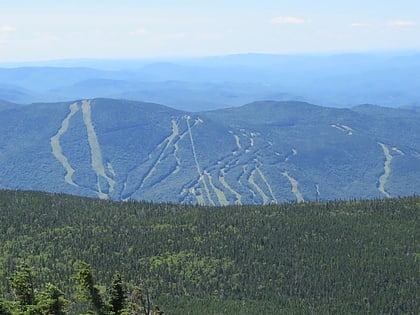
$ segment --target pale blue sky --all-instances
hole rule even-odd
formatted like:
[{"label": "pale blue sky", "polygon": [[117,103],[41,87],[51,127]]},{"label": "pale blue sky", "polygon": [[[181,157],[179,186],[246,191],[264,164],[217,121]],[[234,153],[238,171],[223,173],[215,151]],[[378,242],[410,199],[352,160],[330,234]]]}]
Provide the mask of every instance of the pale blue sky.
[{"label": "pale blue sky", "polygon": [[0,0],[0,62],[79,58],[133,58],[175,56],[197,56],[242,53],[324,53],[364,51],[420,50],[420,0],[355,0],[342,2],[335,0],[297,0],[293,1],[273,0],[135,0],[71,0],[67,1],[49,0]]}]

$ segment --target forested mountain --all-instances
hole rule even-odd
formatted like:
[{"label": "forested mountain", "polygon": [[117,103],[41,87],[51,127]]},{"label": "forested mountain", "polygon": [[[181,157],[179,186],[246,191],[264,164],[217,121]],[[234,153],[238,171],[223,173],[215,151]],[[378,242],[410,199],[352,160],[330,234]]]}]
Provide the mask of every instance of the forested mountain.
[{"label": "forested mountain", "polygon": [[348,109],[328,108],[301,102],[255,102],[239,107],[194,113],[184,112],[158,104],[108,99],[95,99],[56,103],[37,103],[23,106],[0,102],[0,188],[61,192],[117,200],[145,200],[210,205],[247,204],[263,204],[293,201],[407,196],[420,193],[420,111],[410,108],[393,109],[370,105],[363,105]]},{"label": "forested mountain", "polygon": [[[34,286],[44,290],[43,284],[51,282],[64,292],[67,298],[74,303],[76,283],[71,277],[77,272],[80,260],[91,264],[95,271],[94,276],[96,283],[109,286],[115,273],[120,272],[123,281],[133,285],[143,282],[147,284],[154,302],[161,305],[166,314],[418,314],[420,307],[420,200],[418,196],[396,199],[378,199],[367,201],[292,203],[263,206],[238,206],[216,207],[128,202],[122,203],[63,195],[57,195],[33,192],[0,191],[0,308],[2,299],[11,300],[8,280],[22,261],[33,268],[36,276]],[[106,294],[103,286],[98,286],[99,293]]]}]

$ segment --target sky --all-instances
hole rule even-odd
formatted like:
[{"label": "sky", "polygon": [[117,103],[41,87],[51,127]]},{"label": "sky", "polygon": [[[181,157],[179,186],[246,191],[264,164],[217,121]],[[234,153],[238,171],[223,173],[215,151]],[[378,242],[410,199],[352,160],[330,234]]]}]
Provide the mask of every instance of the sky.
[{"label": "sky", "polygon": [[420,0],[356,0],[348,1],[326,0],[170,0],[73,0],[66,1],[50,0],[0,0],[0,62],[92,58],[103,59],[207,56],[246,53],[268,53],[289,54],[388,51],[420,51]]}]

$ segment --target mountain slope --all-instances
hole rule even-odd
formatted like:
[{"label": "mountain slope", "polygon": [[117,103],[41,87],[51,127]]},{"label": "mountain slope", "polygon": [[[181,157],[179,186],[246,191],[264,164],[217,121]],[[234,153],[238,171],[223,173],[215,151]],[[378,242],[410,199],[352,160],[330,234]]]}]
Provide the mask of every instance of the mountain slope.
[{"label": "mountain slope", "polygon": [[262,309],[267,314],[417,314],[420,304],[420,283],[419,272],[420,244],[419,197],[363,201],[320,202],[263,206],[208,207],[130,202],[120,203],[62,195],[54,195],[35,192],[0,191],[0,299],[7,290],[7,280],[22,259],[34,267],[37,276],[35,282],[54,283],[70,297],[75,294],[73,276],[80,260],[88,262],[95,268],[95,282],[108,285],[116,271],[124,280],[136,286],[142,278],[148,286],[155,302],[169,314],[261,314]]},{"label": "mountain slope", "polygon": [[332,109],[299,102],[256,102],[241,107],[200,113],[187,113],[156,104],[106,99],[95,99],[62,103],[40,104],[4,109],[0,118],[0,188],[27,189],[70,193],[107,199],[167,201],[213,205],[256,203],[263,204],[294,200],[299,201],[320,199],[371,198],[420,194],[420,113],[410,110],[363,106],[351,109]]}]

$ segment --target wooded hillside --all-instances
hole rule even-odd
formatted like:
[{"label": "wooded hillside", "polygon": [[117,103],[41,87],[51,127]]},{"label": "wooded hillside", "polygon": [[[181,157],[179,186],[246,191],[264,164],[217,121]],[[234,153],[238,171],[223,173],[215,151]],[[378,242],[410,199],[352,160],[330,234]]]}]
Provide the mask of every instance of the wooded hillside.
[{"label": "wooded hillside", "polygon": [[93,266],[98,283],[110,284],[115,272],[119,272],[123,280],[132,285],[144,281],[148,286],[154,301],[168,314],[419,314],[420,307],[420,197],[381,200],[337,202],[287,203],[279,205],[212,207],[136,202],[121,203],[69,196],[30,192],[0,191],[0,298],[11,299],[8,279],[22,261],[34,268],[38,287],[50,281],[64,292],[68,299],[74,300],[75,285],[72,279],[80,260]]}]

